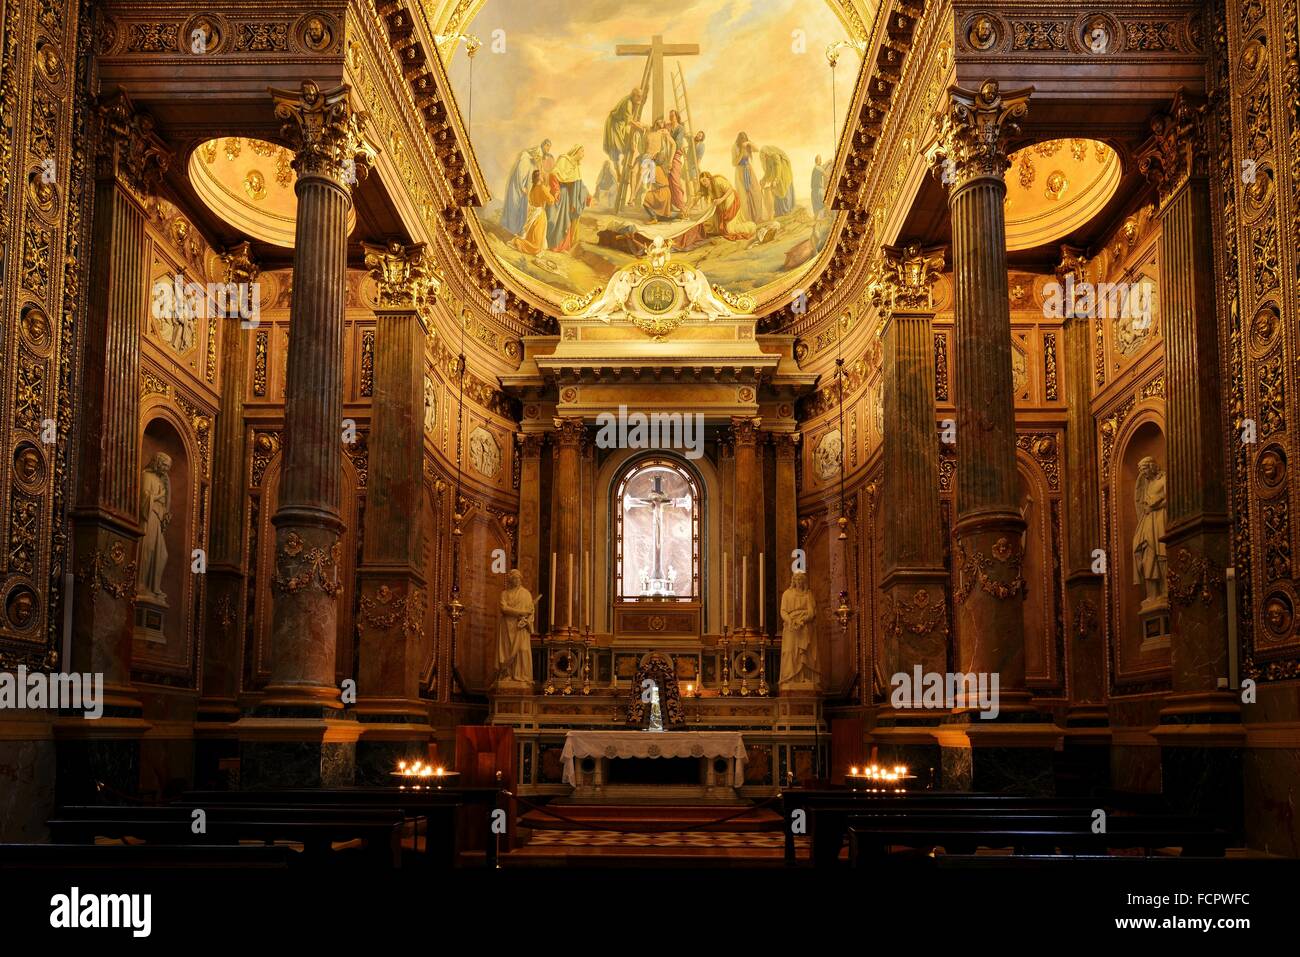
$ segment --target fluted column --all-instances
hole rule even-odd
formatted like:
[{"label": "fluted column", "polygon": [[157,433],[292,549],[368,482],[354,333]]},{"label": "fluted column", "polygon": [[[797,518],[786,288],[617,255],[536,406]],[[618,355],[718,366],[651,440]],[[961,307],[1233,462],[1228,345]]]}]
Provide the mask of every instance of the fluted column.
[{"label": "fluted column", "polygon": [[143,205],[171,160],[148,115],[137,111],[126,94],[120,92],[101,103],[96,112],[96,175],[89,298],[83,333],[87,345],[78,388],[82,412],[76,498],[73,518],[75,587],[72,596],[71,661],[61,663],[64,670],[104,675],[104,718],[94,721],[71,719],[60,722],[60,800],[91,798],[96,778],[130,793],[138,790],[138,735],[146,726],[140,719],[141,703],[131,680],[132,641],[141,523],[139,445],[140,324],[151,308],[150,271]]},{"label": "fluted column", "polygon": [[1170,605],[1172,689],[1165,715],[1181,721],[1208,721],[1239,713],[1239,702],[1232,692],[1216,690],[1220,679],[1227,679],[1227,609],[1224,570],[1230,561],[1222,422],[1222,402],[1215,301],[1211,214],[1207,173],[1204,107],[1179,95],[1167,113],[1158,114],[1152,121],[1153,135],[1140,153],[1139,167],[1158,189],[1161,232],[1159,293],[1165,353],[1167,427],[1167,582]]},{"label": "fluted column", "polygon": [[120,92],[99,105],[95,202],[91,260],[91,288],[97,292],[89,299],[85,336],[88,345],[79,386],[84,408],[80,440],[77,506],[74,513],[76,586],[73,607],[72,669],[104,674],[106,702],[123,713],[139,713],[140,702],[131,686],[130,669],[140,521],[139,405],[140,323],[150,310],[149,265],[143,204],[172,158],[154,132],[151,117],[136,110],[127,95]]},{"label": "fluted column", "polygon": [[883,517],[884,573],[881,584],[884,592],[881,615],[886,641],[886,674],[910,673],[918,663],[925,672],[946,672],[948,634],[947,573],[944,568],[938,481],[939,473],[934,394],[933,285],[944,267],[944,247],[922,248],[916,245],[903,248],[888,246],[882,248],[883,274],[873,296],[884,320],[884,382],[883,495],[890,504]]},{"label": "fluted column", "polygon": [[793,553],[798,546],[798,491],[796,483],[796,465],[801,436],[799,432],[772,434],[772,441],[775,448],[775,534],[774,553],[770,562],[769,581],[767,596],[768,633],[780,633],[779,604],[781,595],[791,584]]},{"label": "fluted column", "polygon": [[[543,557],[541,553],[541,457],[543,442],[542,433],[515,433],[520,463],[520,499],[518,521],[518,564],[525,586],[534,597],[539,594],[542,578]],[[538,619],[535,624],[539,625],[542,619]]]},{"label": "fluted column", "polygon": [[[220,406],[214,431],[211,509],[216,518],[211,524],[205,592],[202,695],[198,707],[198,720],[216,722],[238,719],[237,699],[240,663],[240,637],[243,633],[246,487],[243,403],[247,381],[249,339],[244,323],[256,324],[257,318],[245,319],[236,308],[221,317]],[[250,244],[245,242],[223,253],[224,281],[242,290],[257,282],[260,269],[250,256]],[[228,296],[228,301],[246,302],[250,299]]]},{"label": "fluted column", "polygon": [[348,216],[352,205],[351,187],[368,169],[369,159],[345,86],[325,92],[306,80],[300,92],[272,91],[285,136],[295,147],[297,212],[285,408],[285,433],[279,504],[273,522],[276,529],[271,670],[267,704],[316,711],[341,708],[335,675],[342,523],[340,511],[344,364],[343,336],[346,284]]},{"label": "fluted column", "polygon": [[581,546],[579,540],[579,511],[581,504],[576,492],[581,461],[581,447],[585,437],[585,426],[582,417],[554,418],[553,487],[552,549],[555,556],[555,577],[552,589],[555,605],[548,610],[552,634],[575,634],[581,621]]},{"label": "fluted column", "polygon": [[1029,89],[1003,94],[991,79],[976,92],[952,87],[935,164],[949,188],[953,249],[957,427],[957,511],[954,530],[955,593],[958,671],[999,676],[1002,717],[1029,708],[1025,685],[1022,554],[1021,539],[1025,524],[1019,513],[1004,208],[1007,139],[1018,132],[1017,119],[1027,112]]},{"label": "fluted column", "polygon": [[[1074,725],[1105,724],[1105,660],[1101,625],[1104,606],[1103,581],[1094,551],[1102,546],[1096,430],[1092,409],[1092,318],[1085,313],[1076,316],[1073,302],[1067,299],[1063,330],[1064,397],[1066,404],[1066,507],[1067,511],[1066,578],[1068,660],[1070,669],[1070,701],[1067,723]],[[1060,284],[1090,282],[1084,251],[1063,244],[1056,275]]]},{"label": "fluted column", "polygon": [[432,730],[428,723],[428,710],[418,697],[427,591],[422,565],[422,525],[412,518],[421,514],[423,479],[424,363],[427,309],[435,301],[440,282],[422,244],[406,247],[393,242],[387,246],[365,245],[365,262],[377,289],[373,398],[369,439],[370,475],[361,559],[357,629],[360,659],[357,716],[366,725],[357,751],[358,781],[381,784],[399,760],[424,758]]},{"label": "fluted column", "polygon": [[731,417],[731,432],[734,448],[735,513],[734,552],[731,557],[731,596],[733,630],[745,634],[758,634],[758,599],[759,553],[762,549],[764,512],[761,463],[758,452],[760,417]]}]

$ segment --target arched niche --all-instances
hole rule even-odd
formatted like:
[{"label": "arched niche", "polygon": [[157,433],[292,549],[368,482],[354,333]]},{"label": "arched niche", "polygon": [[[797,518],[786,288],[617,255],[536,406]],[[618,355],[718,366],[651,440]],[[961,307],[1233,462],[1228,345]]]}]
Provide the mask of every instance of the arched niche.
[{"label": "arched niche", "polygon": [[[1167,466],[1166,440],[1162,418],[1155,408],[1139,409],[1131,417],[1117,439],[1110,480],[1111,546],[1108,552],[1109,576],[1114,605],[1114,631],[1118,654],[1118,676],[1163,668],[1168,664],[1167,600],[1164,635],[1159,634],[1159,604],[1144,608],[1148,589],[1140,580],[1135,581],[1136,560],[1133,542],[1139,522],[1135,494],[1139,477],[1139,465],[1144,459],[1151,458],[1163,476]],[[1162,516],[1155,524],[1162,531],[1164,524]]]},{"label": "arched niche", "polygon": [[[673,457],[673,453],[662,450],[614,449],[597,471],[594,484],[596,505],[592,521],[594,549],[592,561],[596,569],[609,568],[609,574],[596,574],[594,586],[593,629],[598,632],[610,632],[612,624],[610,614],[613,598],[614,547],[612,527],[614,486],[636,459],[649,455]],[[702,513],[701,518],[700,571],[705,613],[703,632],[709,634],[720,634],[722,621],[722,560],[724,549],[721,536],[723,495],[717,469],[708,456],[692,460],[680,457],[681,463],[692,471],[700,484]],[[735,570],[732,581],[740,582],[740,572]],[[756,581],[757,569],[750,569],[751,576]],[[589,508],[588,503],[581,503],[583,509]],[[549,562],[549,556],[543,556],[543,562]]]},{"label": "arched niche", "polygon": [[200,478],[187,423],[169,406],[157,404],[145,410],[140,442],[138,519],[143,531],[138,552],[133,655],[136,661],[150,668],[188,670],[192,662],[194,605],[198,578],[191,570],[191,553],[198,540]]},{"label": "arched niche", "polygon": [[[279,491],[281,480],[282,452],[277,451],[266,467],[258,516],[257,543],[257,569],[253,624],[254,644],[252,653],[254,690],[261,690],[270,676],[274,593],[271,582],[275,574],[276,530],[272,522],[279,505]],[[352,678],[356,676],[354,614],[355,588],[355,570],[358,548],[358,508],[357,491],[360,487],[360,476],[348,456],[343,456],[340,472],[341,503],[340,512],[344,527],[341,539],[342,555],[338,568],[338,576],[342,587],[335,599],[338,611],[335,667],[336,679]]]},{"label": "arched niche", "polygon": [[[839,603],[839,592],[847,579],[845,565],[851,558],[851,551],[838,538],[837,511],[828,511],[812,519],[802,545],[807,558],[808,584],[816,605],[815,631],[821,668],[821,689],[825,694],[845,691],[856,673],[855,646],[851,640],[853,622],[848,631],[841,629],[834,613]],[[790,585],[788,572],[778,576],[780,591],[784,591]],[[783,625],[778,618],[770,630],[780,636]]]}]

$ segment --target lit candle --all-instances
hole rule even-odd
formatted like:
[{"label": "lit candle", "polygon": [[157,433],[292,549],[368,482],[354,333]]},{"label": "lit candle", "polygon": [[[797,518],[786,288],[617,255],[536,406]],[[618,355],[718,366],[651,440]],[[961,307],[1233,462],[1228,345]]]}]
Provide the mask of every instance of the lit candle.
[{"label": "lit candle", "polygon": [[748,568],[747,566],[748,554],[742,556],[742,629],[747,631],[748,623],[748,609],[747,605],[748,585]]},{"label": "lit candle", "polygon": [[551,630],[554,632],[556,621],[556,606],[555,602],[557,565],[556,560],[556,552],[552,551],[552,555],[550,571],[550,594],[549,615],[552,627]]},{"label": "lit candle", "polygon": [[758,580],[759,592],[759,607],[758,612],[760,633],[764,630],[765,620],[765,606],[764,598],[765,594],[764,565],[765,557],[763,552],[759,553],[759,575]]},{"label": "lit candle", "polygon": [[568,555],[568,607],[566,619],[566,623],[569,628],[573,628],[574,594],[574,556],[571,551]]}]

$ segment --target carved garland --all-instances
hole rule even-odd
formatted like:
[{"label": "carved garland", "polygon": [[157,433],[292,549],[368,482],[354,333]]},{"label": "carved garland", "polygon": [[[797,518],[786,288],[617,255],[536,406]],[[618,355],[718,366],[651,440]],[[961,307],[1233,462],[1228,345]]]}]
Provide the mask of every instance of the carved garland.
[{"label": "carved garland", "polygon": [[[133,595],[137,582],[136,562],[126,562],[127,550],[122,542],[116,540],[107,552],[97,549],[78,571],[76,577],[79,582],[92,588],[98,587],[115,599],[127,598]],[[120,570],[116,580],[108,574],[114,569]]]},{"label": "carved garland", "polygon": [[[957,540],[959,584],[954,597],[957,604],[964,604],[977,584],[986,593],[999,600],[1006,600],[1024,592],[1026,583],[1021,573],[1023,555],[1018,546],[1002,536],[993,543],[990,557],[978,550],[971,554],[959,536]],[[988,572],[996,564],[1008,569],[1014,577],[1004,581],[991,577]]]},{"label": "carved garland", "polygon": [[422,590],[414,587],[400,598],[395,590],[386,585],[381,585],[373,597],[363,596],[359,603],[359,619],[356,627],[358,638],[362,637],[366,626],[383,631],[391,629],[400,624],[404,637],[423,639],[424,635],[422,620],[425,610],[425,596]]},{"label": "carved garland", "polygon": [[947,621],[947,607],[942,595],[936,603],[927,590],[918,588],[909,602],[896,601],[887,596],[882,604],[881,625],[886,637],[899,638],[906,632],[918,636],[929,635],[946,636],[949,631]]},{"label": "carved garland", "polygon": [[338,576],[338,568],[342,555],[342,542],[337,540],[327,549],[322,547],[305,549],[305,544],[296,531],[290,531],[277,554],[276,570],[271,583],[278,592],[293,594],[310,587],[318,587],[327,597],[335,598],[343,587]]},{"label": "carved garland", "polygon": [[1167,573],[1169,598],[1173,604],[1186,606],[1191,605],[1198,597],[1203,604],[1210,605],[1225,585],[1222,573],[1213,561],[1203,556],[1195,555],[1186,547],[1179,547],[1168,564]]}]

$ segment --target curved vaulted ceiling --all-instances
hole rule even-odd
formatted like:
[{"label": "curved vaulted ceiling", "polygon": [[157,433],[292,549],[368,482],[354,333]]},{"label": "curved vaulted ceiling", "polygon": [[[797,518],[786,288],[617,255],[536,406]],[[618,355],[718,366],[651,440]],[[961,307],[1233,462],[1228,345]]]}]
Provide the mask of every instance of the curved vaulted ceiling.
[{"label": "curved vaulted ceiling", "polygon": [[[635,260],[654,235],[671,240],[676,258],[701,268],[713,282],[731,291],[752,293],[763,311],[820,272],[833,246],[839,217],[821,209],[822,168],[828,171],[861,60],[845,55],[833,72],[823,52],[831,42],[865,38],[875,5],[832,0],[662,0],[642,7],[612,0],[482,0],[466,3],[428,1],[423,10],[434,31],[493,199],[475,213],[480,248],[507,285],[553,307],[604,283],[619,268]],[[646,91],[629,112],[646,127],[678,110],[681,130],[628,134],[627,123],[609,117],[635,89]],[[472,35],[483,43],[471,59],[457,35]]]}]

